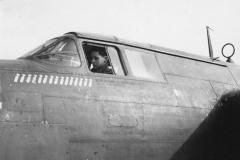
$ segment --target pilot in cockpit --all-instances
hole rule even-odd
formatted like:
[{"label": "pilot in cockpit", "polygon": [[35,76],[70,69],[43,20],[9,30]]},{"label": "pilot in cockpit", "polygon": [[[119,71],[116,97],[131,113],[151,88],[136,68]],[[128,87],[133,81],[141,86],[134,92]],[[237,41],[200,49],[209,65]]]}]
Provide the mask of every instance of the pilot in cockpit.
[{"label": "pilot in cockpit", "polygon": [[100,73],[109,74],[113,74],[113,73],[112,69],[108,66],[108,58],[109,58],[105,50],[100,50],[100,49],[96,47],[97,48],[92,48],[91,55],[91,63],[92,67],[91,72]]}]

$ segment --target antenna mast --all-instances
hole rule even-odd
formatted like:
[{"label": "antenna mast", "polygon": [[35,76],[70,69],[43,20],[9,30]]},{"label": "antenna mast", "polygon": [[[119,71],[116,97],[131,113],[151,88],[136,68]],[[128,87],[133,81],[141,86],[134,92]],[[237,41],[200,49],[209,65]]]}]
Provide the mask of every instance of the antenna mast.
[{"label": "antenna mast", "polygon": [[209,32],[209,29],[213,30],[209,27],[207,26],[206,25],[207,33],[208,44],[209,52],[209,56],[212,60],[213,58],[213,51],[212,47],[211,40]]}]

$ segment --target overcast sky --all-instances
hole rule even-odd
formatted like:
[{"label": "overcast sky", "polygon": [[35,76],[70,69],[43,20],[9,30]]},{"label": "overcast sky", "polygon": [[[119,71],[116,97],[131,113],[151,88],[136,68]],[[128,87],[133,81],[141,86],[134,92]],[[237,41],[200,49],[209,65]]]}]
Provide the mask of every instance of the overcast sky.
[{"label": "overcast sky", "polygon": [[19,57],[49,39],[63,34],[67,32],[72,31],[96,33],[106,35],[114,35],[118,37],[135,41],[140,42],[148,43],[201,55],[208,56],[208,50],[206,30],[206,26],[210,27],[215,31],[211,31],[211,35],[213,46],[214,57],[220,56],[221,60],[225,60],[221,54],[222,46],[227,43],[232,43],[235,47],[236,51],[233,59],[235,63],[240,64],[240,7],[240,0],[0,0],[0,59],[14,59]]}]

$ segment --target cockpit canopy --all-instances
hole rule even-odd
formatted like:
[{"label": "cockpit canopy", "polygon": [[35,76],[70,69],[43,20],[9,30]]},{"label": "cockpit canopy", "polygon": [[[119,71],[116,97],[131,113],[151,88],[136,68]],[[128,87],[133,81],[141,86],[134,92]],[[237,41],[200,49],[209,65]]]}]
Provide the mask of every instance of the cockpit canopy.
[{"label": "cockpit canopy", "polygon": [[76,67],[80,66],[80,61],[78,52],[76,44],[74,40],[70,38],[66,37],[61,37],[63,38],[57,38],[49,40],[43,44],[29,52],[21,57],[19,58],[33,58],[41,60],[47,63],[50,63],[55,65],[72,67]]}]

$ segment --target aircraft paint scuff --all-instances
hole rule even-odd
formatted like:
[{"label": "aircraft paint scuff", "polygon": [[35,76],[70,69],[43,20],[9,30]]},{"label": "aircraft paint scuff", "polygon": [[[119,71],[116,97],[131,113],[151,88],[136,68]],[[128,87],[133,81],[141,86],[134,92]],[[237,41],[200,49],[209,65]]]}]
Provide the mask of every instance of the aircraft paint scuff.
[{"label": "aircraft paint scuff", "polygon": [[174,91],[175,95],[179,97],[181,94],[181,92],[176,90],[175,88]]}]

